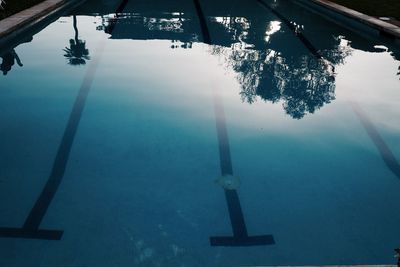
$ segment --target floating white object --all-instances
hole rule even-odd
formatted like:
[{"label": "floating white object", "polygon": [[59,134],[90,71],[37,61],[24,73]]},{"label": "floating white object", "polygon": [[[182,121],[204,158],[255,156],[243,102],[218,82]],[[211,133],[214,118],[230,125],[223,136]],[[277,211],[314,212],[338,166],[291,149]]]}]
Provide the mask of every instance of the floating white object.
[{"label": "floating white object", "polygon": [[388,48],[386,46],[380,45],[375,45],[374,48],[378,50],[384,51],[388,51]]},{"label": "floating white object", "polygon": [[234,176],[230,175],[225,175],[216,179],[215,182],[227,190],[237,190],[240,185],[240,181],[239,177]]},{"label": "floating white object", "polygon": [[388,17],[379,17],[380,20],[386,21],[390,21],[390,18]]}]

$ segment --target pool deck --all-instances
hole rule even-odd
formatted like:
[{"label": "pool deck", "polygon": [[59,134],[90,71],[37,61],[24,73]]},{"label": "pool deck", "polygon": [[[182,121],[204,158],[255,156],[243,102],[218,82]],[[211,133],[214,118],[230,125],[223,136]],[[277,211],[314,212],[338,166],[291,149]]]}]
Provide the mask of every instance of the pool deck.
[{"label": "pool deck", "polygon": [[362,13],[332,2],[328,0],[308,0],[316,4],[324,7],[328,9],[360,22],[374,28],[384,33],[394,37],[400,40],[400,27],[390,23],[386,22],[374,17],[366,15]]},{"label": "pool deck", "polygon": [[75,0],[47,0],[32,7],[15,14],[0,21],[0,38],[2,38],[20,30],[25,27],[40,21],[68,5],[73,4],[79,1]]}]

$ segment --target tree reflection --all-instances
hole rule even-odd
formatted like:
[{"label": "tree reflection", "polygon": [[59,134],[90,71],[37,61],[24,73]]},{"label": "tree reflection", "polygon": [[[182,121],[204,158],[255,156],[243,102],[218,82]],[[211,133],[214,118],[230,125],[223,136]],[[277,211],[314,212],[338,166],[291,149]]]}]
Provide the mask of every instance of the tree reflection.
[{"label": "tree reflection", "polygon": [[[400,61],[400,52],[398,53],[396,53],[392,52],[391,55],[392,57],[399,61]],[[398,75],[400,80],[400,65],[398,68],[398,71],[396,75]]]},{"label": "tree reflection", "polygon": [[75,15],[73,17],[73,26],[75,34],[75,35],[74,39],[70,39],[69,44],[69,46],[62,50],[66,53],[64,55],[68,60],[68,64],[73,65],[82,65],[86,64],[86,60],[90,60],[89,51],[86,47],[86,42],[78,38],[79,33],[78,30],[77,23],[77,19]]},{"label": "tree reflection", "polygon": [[[288,11],[288,23],[270,12],[260,12],[250,7],[242,9],[233,7],[228,13],[222,9],[216,11],[207,17],[207,23],[212,39],[211,53],[221,59],[226,67],[234,71],[241,87],[240,94],[243,101],[250,103],[260,100],[275,103],[281,103],[286,113],[296,119],[301,119],[306,115],[315,112],[335,99],[335,83],[334,66],[342,64],[354,49],[374,52],[378,52],[374,47],[376,43],[362,36],[323,20],[318,19],[319,23],[315,24],[316,19],[303,16],[299,13]],[[102,17],[102,25],[96,28],[110,34],[111,39],[158,40],[171,40],[170,48],[174,49],[183,48],[192,48],[192,44],[201,40],[201,34],[198,30],[196,15],[189,10],[176,6],[172,6],[167,9],[152,10],[145,7],[135,8],[128,4],[123,15],[115,17],[106,11]],[[118,27],[115,31],[111,31],[118,22]],[[217,16],[218,12],[225,15]],[[327,26],[330,30],[326,31]]]},{"label": "tree reflection", "polygon": [[168,12],[153,14],[145,14],[130,12],[126,10],[123,15],[106,15],[102,16],[102,23],[95,28],[109,34],[111,39],[122,39],[145,40],[170,40],[172,44],[169,46],[173,49],[181,48],[186,49],[191,49],[194,41],[197,41],[197,36],[195,32],[190,32],[192,29],[191,21],[183,13],[177,12],[168,13]]},{"label": "tree reflection", "polygon": [[[333,65],[343,63],[345,57],[349,55],[350,50],[340,46],[340,39],[333,40],[334,44],[328,49],[320,51],[324,59],[319,59],[308,53],[290,53],[286,50],[278,51],[268,48],[264,51],[254,47],[268,47],[272,35],[261,36],[264,40],[255,40],[251,32],[245,29],[251,29],[251,24],[243,26],[232,25],[232,21],[239,21],[243,24],[242,20],[224,20],[219,21],[231,29],[227,31],[233,31],[237,36],[230,48],[216,45],[211,48],[211,54],[219,56],[227,67],[236,73],[236,77],[241,86],[240,94],[244,102],[253,103],[259,99],[273,103],[281,102],[286,113],[296,119],[302,119],[306,114],[314,112],[335,99],[335,77],[332,71]],[[267,26],[266,34],[285,34],[279,32],[279,27]],[[244,42],[251,39],[253,44]]]}]

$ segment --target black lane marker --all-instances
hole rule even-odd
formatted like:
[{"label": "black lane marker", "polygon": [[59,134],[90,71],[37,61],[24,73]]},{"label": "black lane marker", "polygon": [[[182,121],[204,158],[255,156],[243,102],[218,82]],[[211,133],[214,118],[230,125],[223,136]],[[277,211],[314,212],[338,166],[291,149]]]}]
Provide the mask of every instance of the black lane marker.
[{"label": "black lane marker", "polygon": [[30,238],[39,239],[60,240],[64,231],[56,231],[40,230],[39,227],[54,197],[63,178],[73,142],[75,137],[89,91],[105,44],[103,40],[99,45],[96,55],[92,60],[89,65],[77,97],[73,107],[65,130],[52,167],[50,175],[41,193],[35,203],[23,225],[22,228],[0,228],[0,237],[9,237]]},{"label": "black lane marker", "polygon": [[23,226],[24,229],[36,230],[39,226],[60,184],[65,173],[66,167],[72,146],[87,98],[89,92],[104,48],[105,43],[103,40],[99,45],[96,55],[92,60],[89,65],[71,113],[60,145],[57,152],[50,176],[42,192],[28,216]]},{"label": "black lane marker", "polygon": [[129,0],[123,0],[116,10],[115,12],[116,16],[116,18],[110,22],[110,24],[108,28],[107,29],[106,33],[111,34],[112,34],[117,23],[119,18],[122,16],[122,13],[126,6]]},{"label": "black lane marker", "polygon": [[[249,236],[247,230],[238,194],[236,190],[232,190],[224,189],[225,196],[227,203],[233,234],[233,236],[216,236],[210,237],[210,242],[211,246],[244,246],[267,245],[275,244],[275,242],[272,235]],[[233,171],[231,159],[230,149],[223,104],[219,96],[215,92],[214,97],[214,109],[216,120],[216,125],[219,150],[221,172],[222,176],[229,175],[233,175]],[[204,14],[201,8],[199,0],[193,0],[200,23],[204,43],[211,44],[211,39]]]},{"label": "black lane marker", "polygon": [[[244,246],[267,245],[276,244],[272,235],[267,235],[249,236],[247,230],[247,229],[238,194],[236,190],[232,190],[224,189],[225,196],[227,203],[233,234],[233,236],[216,236],[210,237],[210,242],[211,246]],[[221,172],[222,176],[229,175],[233,175],[233,171],[230,150],[229,141],[223,105],[222,101],[216,93],[214,96],[214,109],[216,120],[217,136],[219,148],[220,162]]]},{"label": "black lane marker", "polygon": [[211,39],[209,31],[207,25],[205,17],[200,4],[199,0],[194,0],[194,3],[199,21],[202,33],[203,42],[207,44],[211,44]]},{"label": "black lane marker", "polygon": [[318,59],[323,59],[323,57],[319,51],[314,46],[302,33],[297,31],[296,27],[285,17],[280,13],[261,0],[257,0],[258,3],[267,9],[280,19],[299,39],[312,54]]},{"label": "black lane marker", "polygon": [[[60,240],[63,234],[62,230],[47,230],[39,229],[41,223],[53,199],[64,176],[70,153],[73,143],[86,101],[89,92],[99,63],[102,56],[106,41],[102,40],[99,44],[95,55],[89,65],[73,107],[58,150],[56,156],[50,175],[41,193],[30,212],[21,228],[4,227],[0,227],[0,237],[19,238],[43,239],[52,240]],[[127,0],[124,0],[117,10],[121,10],[125,7]]]},{"label": "black lane marker", "polygon": [[351,105],[355,113],[358,117],[361,123],[366,131],[368,135],[375,145],[379,152],[383,160],[387,166],[393,173],[396,177],[400,179],[400,165],[393,153],[379,133],[374,125],[358,104],[352,101]]}]

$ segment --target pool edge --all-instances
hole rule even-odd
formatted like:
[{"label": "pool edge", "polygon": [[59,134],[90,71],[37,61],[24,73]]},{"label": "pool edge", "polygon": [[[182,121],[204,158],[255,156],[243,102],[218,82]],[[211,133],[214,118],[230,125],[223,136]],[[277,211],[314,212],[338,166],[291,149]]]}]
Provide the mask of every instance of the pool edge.
[{"label": "pool edge", "polygon": [[305,3],[310,2],[317,5],[339,14],[351,19],[355,20],[363,24],[371,27],[377,30],[382,34],[388,35],[394,38],[398,41],[400,40],[400,27],[380,20],[376,18],[359,12],[354,10],[332,2],[328,0],[296,0]]},{"label": "pool edge", "polygon": [[0,21],[0,46],[5,41],[13,38],[35,25],[58,13],[66,8],[71,7],[84,2],[85,1],[73,0],[47,0],[27,9],[21,11],[15,14]]}]

